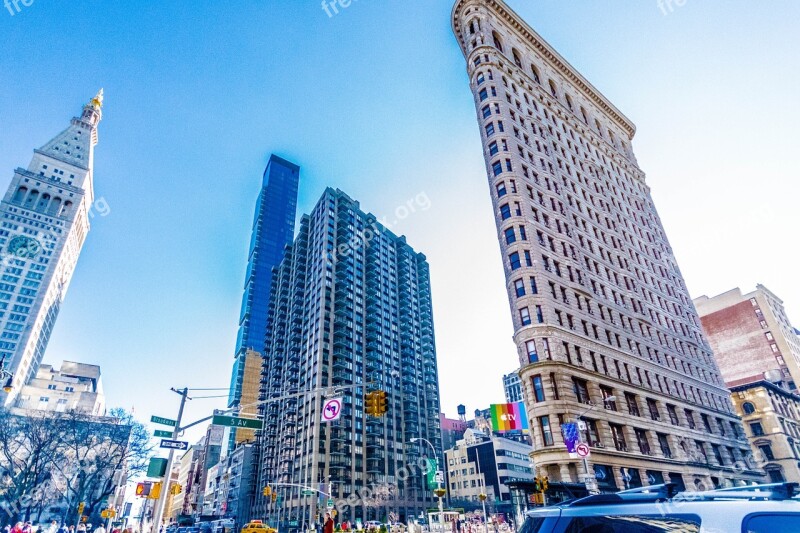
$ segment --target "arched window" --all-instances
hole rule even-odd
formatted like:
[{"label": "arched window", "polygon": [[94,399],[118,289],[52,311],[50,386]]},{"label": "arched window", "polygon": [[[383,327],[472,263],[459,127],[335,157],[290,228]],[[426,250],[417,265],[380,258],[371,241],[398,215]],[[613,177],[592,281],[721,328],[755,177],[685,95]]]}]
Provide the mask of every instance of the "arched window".
[{"label": "arched window", "polygon": [[51,198],[51,197],[48,193],[44,193],[41,197],[35,209],[38,211],[40,211],[44,212]]},{"label": "arched window", "polygon": [[742,408],[745,414],[753,414],[756,410],[754,405],[750,402],[745,402],[742,404]]},{"label": "arched window", "polygon": [[13,202],[17,203],[21,203],[24,199],[28,191],[27,187],[23,186],[22,186],[17,189],[17,190],[12,200]]},{"label": "arched window", "polygon": [[585,108],[584,109],[581,105],[580,111],[584,122],[588,125],[588,119]]},{"label": "arched window", "polygon": [[501,39],[497,32],[492,32],[493,42],[495,47],[501,52],[503,52],[502,40]]},{"label": "arched window", "polygon": [[540,78],[539,70],[535,65],[531,64],[531,70],[533,77],[533,78],[536,82],[540,84],[541,83]]},{"label": "arched window", "polygon": [[565,97],[567,105],[570,110],[573,110],[573,101],[570,95],[568,93]]},{"label": "arched window", "polygon": [[553,97],[558,98],[557,88],[555,83],[551,78],[549,81],[548,79],[550,90],[550,91]]},{"label": "arched window", "polygon": [[48,214],[53,215],[58,215],[60,210],[61,206],[62,199],[59,197],[55,197],[51,203],[48,212]]},{"label": "arched window", "polygon": [[39,196],[39,191],[35,189],[33,189],[27,198],[25,204],[27,206],[35,206]]},{"label": "arched window", "polygon": [[512,53],[515,64],[520,68],[523,68],[522,65],[519,52],[515,49],[512,49]]},{"label": "arched window", "polygon": [[475,26],[474,21],[471,21],[469,24],[469,33],[472,35],[476,34],[475,33]]}]

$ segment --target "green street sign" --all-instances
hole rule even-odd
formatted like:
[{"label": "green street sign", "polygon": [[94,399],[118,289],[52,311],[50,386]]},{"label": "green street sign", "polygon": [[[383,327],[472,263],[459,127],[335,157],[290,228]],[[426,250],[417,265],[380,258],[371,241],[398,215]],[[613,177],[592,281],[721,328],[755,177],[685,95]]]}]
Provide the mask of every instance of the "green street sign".
[{"label": "green street sign", "polygon": [[174,432],[162,430],[156,430],[155,429],[154,434],[155,437],[159,437],[172,438]]},{"label": "green street sign", "polygon": [[315,495],[315,491],[311,490],[303,490],[302,492],[301,490],[301,495],[305,497],[306,496],[311,496]]},{"label": "green street sign", "polygon": [[263,429],[263,424],[260,420],[245,418],[241,418],[219,415],[214,415],[211,424],[237,428],[258,429]]},{"label": "green street sign", "polygon": [[151,415],[151,422],[158,424],[174,427],[176,426],[177,422],[174,420],[169,419],[153,415],[152,417]]}]

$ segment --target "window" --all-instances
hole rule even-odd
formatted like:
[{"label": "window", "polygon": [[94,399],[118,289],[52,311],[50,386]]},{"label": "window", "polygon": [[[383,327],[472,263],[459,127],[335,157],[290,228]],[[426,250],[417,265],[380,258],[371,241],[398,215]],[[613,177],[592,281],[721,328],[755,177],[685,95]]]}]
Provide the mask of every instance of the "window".
[{"label": "window", "polygon": [[522,279],[518,279],[514,281],[514,283],[515,293],[517,297],[521,297],[525,295],[526,294],[524,281]]},{"label": "window", "polygon": [[696,426],[693,414],[693,412],[688,409],[685,409],[685,414],[690,429],[696,429]]},{"label": "window", "polygon": [[532,378],[532,382],[534,393],[534,398],[536,402],[541,402],[545,401],[545,397],[542,380],[541,376],[537,375]]},{"label": "window", "polygon": [[519,311],[521,323],[523,325],[530,325],[531,323],[531,319],[528,307],[524,307],[519,310]]},{"label": "window", "polygon": [[649,413],[650,411],[650,416],[652,420],[656,421],[660,420],[660,415],[658,409],[657,402],[653,399],[647,397],[647,402]]},{"label": "window", "polygon": [[507,244],[511,244],[515,242],[516,242],[516,237],[515,232],[513,227],[511,228],[507,228],[504,232],[505,237]]},{"label": "window", "polygon": [[640,413],[637,401],[635,395],[629,393],[625,393],[625,397],[629,414],[636,416],[640,416]]},{"label": "window", "polygon": [[646,455],[652,455],[645,429],[634,428],[635,433],[640,452]]},{"label": "window", "polygon": [[498,145],[496,141],[492,141],[489,146],[489,150],[490,156],[496,155],[499,151]]},{"label": "window", "polygon": [[763,444],[758,446],[759,449],[765,461],[774,461],[775,457],[771,448],[771,445],[767,444]]},{"label": "window", "polygon": [[749,533],[774,533],[780,531],[800,531],[800,513],[759,513],[746,516],[743,522],[742,531],[746,531]]},{"label": "window", "polygon": [[679,424],[679,420],[677,415],[676,408],[674,405],[667,404],[667,408],[670,420],[672,424],[673,425],[678,426]]},{"label": "window", "polygon": [[756,411],[754,404],[750,402],[745,402],[742,404],[742,408],[745,414],[752,414]]},{"label": "window", "polygon": [[54,384],[48,384],[48,390],[56,390],[56,385]]},{"label": "window", "polygon": [[509,255],[510,266],[512,270],[515,270],[521,267],[520,259],[519,254],[518,252],[514,252]]},{"label": "window", "polygon": [[486,135],[487,137],[491,137],[495,132],[494,124],[490,122],[490,123],[485,126]]},{"label": "window", "polygon": [[579,403],[588,404],[590,403],[590,395],[589,397],[587,382],[581,379],[573,377],[573,390]]},{"label": "window", "polygon": [[608,400],[606,399],[614,395],[612,389],[609,387],[601,385],[600,390],[602,395],[604,408],[608,410],[617,411],[617,407],[616,400]]},{"label": "window", "polygon": [[495,176],[497,176],[503,172],[503,169],[501,161],[497,161],[492,164],[492,169],[494,177]]},{"label": "window", "polygon": [[543,442],[545,446],[552,446],[554,443],[551,429],[549,420],[549,416],[543,416],[539,418],[540,427],[542,434]]},{"label": "window", "polygon": [[668,438],[666,434],[657,433],[657,436],[662,453],[665,458],[671,458],[672,454],[671,449],[669,445]]},{"label": "window", "polygon": [[526,342],[526,349],[528,357],[529,363],[533,363],[538,362],[538,357],[534,340],[530,340]]},{"label": "window", "polygon": [[622,426],[617,424],[610,423],[609,425],[611,430],[612,437],[615,447],[619,451],[627,451],[627,444],[624,435],[624,431]]},{"label": "window", "polygon": [[483,101],[487,99],[488,97],[488,92],[486,88],[482,88],[479,92],[479,95],[480,101]]},{"label": "window", "polygon": [[496,185],[497,194],[499,198],[507,194],[507,191],[504,182],[501,182]]},{"label": "window", "polygon": [[500,206],[500,212],[502,221],[503,220],[505,220],[511,217],[511,212],[510,207],[508,204],[504,204]]},{"label": "window", "polygon": [[763,436],[764,434],[763,428],[760,422],[751,422],[750,426],[753,436]]}]

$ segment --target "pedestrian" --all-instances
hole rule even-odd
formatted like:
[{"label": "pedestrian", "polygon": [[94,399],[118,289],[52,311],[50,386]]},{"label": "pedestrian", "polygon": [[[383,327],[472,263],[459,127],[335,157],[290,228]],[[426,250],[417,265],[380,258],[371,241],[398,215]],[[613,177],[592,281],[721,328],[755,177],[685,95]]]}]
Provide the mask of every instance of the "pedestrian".
[{"label": "pedestrian", "polygon": [[330,513],[326,513],[325,516],[325,520],[323,528],[323,533],[334,533],[334,522],[332,518]]},{"label": "pedestrian", "polygon": [[12,533],[23,533],[24,530],[24,526],[23,522],[17,522],[12,530]]},{"label": "pedestrian", "polygon": [[94,533],[106,533],[106,530],[102,523],[95,529],[94,528]]}]

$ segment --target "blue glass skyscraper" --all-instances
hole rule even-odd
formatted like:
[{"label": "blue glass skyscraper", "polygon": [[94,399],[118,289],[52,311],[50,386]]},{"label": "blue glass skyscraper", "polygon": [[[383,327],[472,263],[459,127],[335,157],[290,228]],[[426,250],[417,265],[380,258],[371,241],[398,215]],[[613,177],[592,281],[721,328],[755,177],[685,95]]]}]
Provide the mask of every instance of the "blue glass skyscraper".
[{"label": "blue glass skyscraper", "polygon": [[282,260],[285,246],[293,241],[300,167],[275,155],[271,155],[263,176],[262,187],[257,201],[248,256],[248,265],[246,274],[229,398],[229,407],[238,406],[241,397],[244,372],[244,360],[247,350],[253,350],[263,354],[267,314],[269,303],[273,268]]}]

